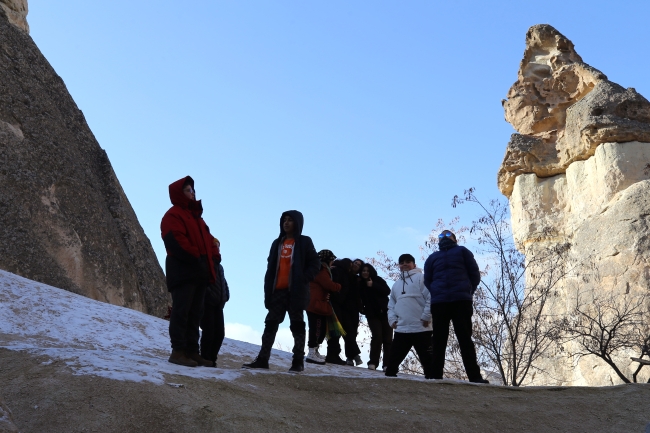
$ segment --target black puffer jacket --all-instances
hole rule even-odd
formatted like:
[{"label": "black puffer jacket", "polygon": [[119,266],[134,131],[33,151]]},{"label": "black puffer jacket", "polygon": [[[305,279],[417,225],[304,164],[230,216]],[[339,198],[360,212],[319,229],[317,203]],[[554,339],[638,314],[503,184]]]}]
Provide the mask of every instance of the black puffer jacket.
[{"label": "black puffer jacket", "polygon": [[210,306],[223,308],[230,298],[229,286],[225,278],[224,270],[222,264],[215,264],[216,280],[214,284],[209,284],[205,294],[205,304]]},{"label": "black puffer jacket", "polygon": [[370,277],[373,283],[371,288],[367,286],[367,281],[362,278],[359,283],[360,290],[363,304],[363,312],[367,318],[372,318],[381,316],[387,314],[390,292],[390,288],[384,279],[378,276],[372,276]]},{"label": "black puffer jacket", "polygon": [[450,239],[443,239],[439,245],[440,250],[430,255],[427,259],[424,266],[424,284],[431,291],[431,304],[459,301],[472,300],[475,291],[481,280],[479,269],[473,255],[467,248],[458,245]]},{"label": "black puffer jacket", "polygon": [[321,267],[321,263],[310,237],[302,235],[304,220],[302,213],[296,210],[291,210],[283,213],[280,219],[280,234],[277,239],[273,241],[269,254],[264,284],[265,306],[268,307],[271,296],[275,289],[279,264],[279,252],[286,235],[282,226],[282,221],[285,215],[290,216],[294,223],[294,233],[295,243],[293,251],[289,286],[291,307],[297,309],[306,309],[309,303],[310,293],[309,283],[314,279]]},{"label": "black puffer jacket", "polygon": [[332,280],[337,283],[341,285],[341,290],[338,292],[330,294],[330,300],[332,304],[340,307],[341,309],[345,305],[350,288],[349,284],[350,282],[348,272],[342,268],[338,266],[331,267],[332,276]]}]

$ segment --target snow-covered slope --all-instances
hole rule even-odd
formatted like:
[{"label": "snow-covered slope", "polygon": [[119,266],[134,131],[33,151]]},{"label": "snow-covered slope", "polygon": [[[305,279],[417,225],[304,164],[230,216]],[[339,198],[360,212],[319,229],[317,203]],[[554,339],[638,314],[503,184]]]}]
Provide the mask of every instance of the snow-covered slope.
[{"label": "snow-covered slope", "polygon": [[[226,380],[232,380],[242,375],[243,371],[238,368],[189,368],[175,365],[167,362],[170,350],[167,321],[125,308],[97,301],[60,289],[26,279],[0,270],[0,347],[20,351],[64,361],[76,374],[100,376],[118,380],[145,381],[164,383],[166,374]],[[306,364],[305,374],[317,376],[327,375],[376,378],[383,377],[378,373],[363,369],[332,366],[317,366]],[[259,350],[259,346],[226,338],[220,353],[242,361],[247,361],[255,357]],[[288,370],[291,360],[291,353],[274,350],[271,363]]]}]

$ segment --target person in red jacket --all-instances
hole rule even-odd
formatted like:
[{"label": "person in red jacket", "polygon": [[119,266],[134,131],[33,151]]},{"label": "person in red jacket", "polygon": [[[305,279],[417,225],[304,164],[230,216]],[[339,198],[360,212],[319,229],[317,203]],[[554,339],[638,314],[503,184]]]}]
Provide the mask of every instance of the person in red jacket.
[{"label": "person in red jacket", "polygon": [[329,294],[332,292],[339,292],[341,289],[341,285],[332,281],[331,264],[337,257],[329,250],[322,250],[318,253],[321,263],[321,269],[312,282],[310,282],[310,300],[307,308],[307,312],[309,327],[309,334],[308,343],[309,351],[306,358],[306,363],[325,364],[326,362],[325,357],[319,354],[318,348],[326,336],[327,322],[328,317],[333,314],[333,308],[329,301]]},{"label": "person in red jacket", "polygon": [[[169,328],[172,350],[169,362],[190,367],[203,366],[211,366],[213,363],[202,358],[199,354],[199,327],[203,311],[204,296],[208,285],[216,281],[212,248],[214,239],[201,216],[203,211],[201,201],[195,199],[194,180],[188,176],[169,185],[169,195],[173,206],[166,212],[161,222],[161,234],[167,252],[166,263],[166,277],[167,285],[172,297],[172,307]],[[216,261],[221,257],[215,257]]]}]

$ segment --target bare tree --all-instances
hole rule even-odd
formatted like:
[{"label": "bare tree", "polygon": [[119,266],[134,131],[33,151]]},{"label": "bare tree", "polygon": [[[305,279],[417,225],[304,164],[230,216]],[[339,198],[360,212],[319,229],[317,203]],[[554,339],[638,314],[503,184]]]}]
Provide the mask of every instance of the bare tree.
[{"label": "bare tree", "polygon": [[[475,296],[475,308],[478,325],[475,335],[478,351],[482,351],[489,360],[488,364],[498,372],[504,385],[519,386],[524,383],[532,370],[541,370],[537,362],[559,337],[559,319],[550,313],[550,304],[557,295],[556,287],[571,270],[567,257],[569,244],[553,246],[546,248],[518,250],[514,243],[510,222],[509,206],[506,201],[494,200],[485,205],[476,197],[474,188],[464,191],[464,197],[454,197],[452,207],[468,202],[482,209],[480,217],[471,224],[470,235],[479,244],[476,252],[486,264],[480,285]],[[551,233],[540,233],[541,240]]]},{"label": "bare tree", "polygon": [[[630,293],[629,288],[625,292],[604,288],[602,280],[596,267],[592,265],[590,273],[582,275],[581,283],[586,283],[587,288],[580,284],[576,285],[574,306],[571,312],[563,321],[564,341],[574,343],[568,346],[569,356],[595,356],[609,365],[619,378],[626,383],[637,382],[639,373],[646,363],[643,359],[644,355],[650,358],[650,313],[647,306],[648,294]],[[631,375],[625,373],[621,364],[628,359],[629,354],[637,354],[637,358],[631,358],[640,364]]]},{"label": "bare tree", "polygon": [[[557,294],[557,286],[576,266],[571,266],[567,257],[570,244],[553,245],[545,248],[517,250],[513,240],[508,202],[493,199],[486,206],[476,197],[474,188],[469,188],[461,197],[455,196],[452,201],[453,208],[465,203],[479,207],[480,214],[470,227],[456,227],[459,223],[458,217],[446,224],[440,219],[420,250],[423,260],[437,249],[437,234],[446,228],[456,233],[462,243],[466,233],[478,246],[474,250],[483,266],[482,281],[474,297],[475,317],[473,324],[473,332],[479,364],[488,375],[497,375],[504,385],[519,386],[525,383],[531,371],[541,371],[540,360],[561,336],[561,319],[550,313],[550,307]],[[466,378],[458,345],[451,328],[444,373],[446,377]],[[379,259],[367,259],[389,278],[395,280],[399,275],[397,264],[383,252],[378,252]],[[400,367],[403,372],[421,374],[419,360],[413,351]],[[549,232],[539,233],[538,241],[553,235]]]}]

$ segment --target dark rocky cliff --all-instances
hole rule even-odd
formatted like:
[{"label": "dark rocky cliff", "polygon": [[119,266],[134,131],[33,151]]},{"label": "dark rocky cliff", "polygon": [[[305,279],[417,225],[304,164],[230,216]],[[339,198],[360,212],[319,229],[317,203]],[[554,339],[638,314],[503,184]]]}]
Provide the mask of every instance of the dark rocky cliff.
[{"label": "dark rocky cliff", "polygon": [[105,151],[101,148],[64,84],[27,33],[10,24],[4,10],[0,8],[0,268],[34,280],[58,287],[102,301],[135,309],[157,316],[163,315],[169,300],[163,273],[151,246],[115,174]]}]

